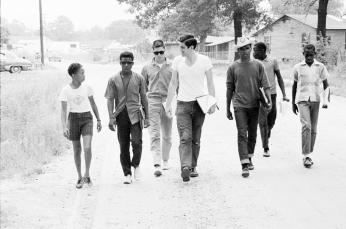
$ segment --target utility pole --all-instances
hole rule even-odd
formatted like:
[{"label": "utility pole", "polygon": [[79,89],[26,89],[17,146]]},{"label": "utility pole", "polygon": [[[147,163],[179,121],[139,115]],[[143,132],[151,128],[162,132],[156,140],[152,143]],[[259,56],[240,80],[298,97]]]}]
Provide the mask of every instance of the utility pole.
[{"label": "utility pole", "polygon": [[41,62],[43,66],[44,64],[44,53],[43,36],[43,28],[42,11],[42,5],[41,0],[39,0],[39,9],[40,25],[40,41],[41,57]]}]

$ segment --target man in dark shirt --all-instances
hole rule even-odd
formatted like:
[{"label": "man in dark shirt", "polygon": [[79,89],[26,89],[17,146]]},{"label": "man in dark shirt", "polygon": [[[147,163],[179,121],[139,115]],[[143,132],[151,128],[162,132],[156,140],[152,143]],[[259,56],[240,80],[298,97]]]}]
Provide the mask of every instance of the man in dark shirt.
[{"label": "man in dark shirt", "polygon": [[[120,54],[120,62],[122,70],[113,77],[109,79],[105,95],[107,99],[107,104],[109,116],[109,126],[110,130],[115,131],[115,125],[117,125],[118,129],[117,133],[120,146],[120,159],[124,174],[125,177],[124,184],[130,184],[132,181],[131,165],[134,167],[134,177],[137,181],[140,177],[140,171],[139,167],[142,151],[142,122],[143,120],[145,129],[149,124],[148,119],[148,104],[146,94],[146,88],[144,80],[142,76],[132,71],[134,57],[131,52],[124,52]],[[132,143],[133,157],[131,161],[129,150],[130,142]]]},{"label": "man in dark shirt", "polygon": [[226,102],[227,118],[231,121],[233,118],[231,110],[230,111],[231,100],[233,100],[233,104],[238,134],[238,150],[242,168],[242,177],[249,177],[249,171],[254,168],[252,161],[256,142],[259,110],[260,105],[259,100],[260,96],[259,87],[263,87],[266,95],[269,101],[269,105],[268,109],[271,109],[270,88],[267,77],[265,73],[264,66],[259,61],[250,59],[251,47],[252,47],[250,38],[240,37],[238,41],[237,47],[240,57],[240,59],[234,62],[229,68],[227,72],[227,79],[226,83],[227,87],[227,104]]}]

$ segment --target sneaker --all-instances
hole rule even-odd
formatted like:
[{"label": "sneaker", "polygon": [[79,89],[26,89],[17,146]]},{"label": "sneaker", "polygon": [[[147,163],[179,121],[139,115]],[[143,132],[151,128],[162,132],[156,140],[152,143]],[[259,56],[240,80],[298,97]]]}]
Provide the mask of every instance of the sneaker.
[{"label": "sneaker", "polygon": [[188,167],[185,167],[182,169],[181,176],[183,180],[183,182],[187,182],[190,181],[190,171]]},{"label": "sneaker", "polygon": [[309,157],[304,157],[303,159],[303,163],[306,168],[310,168],[313,164],[313,162],[311,158]]},{"label": "sneaker", "polygon": [[196,169],[197,168],[191,168],[190,171],[190,177],[198,177],[199,175]]},{"label": "sneaker", "polygon": [[134,179],[138,181],[139,180],[140,180],[142,176],[141,175],[141,171],[139,166],[138,166],[134,168]]},{"label": "sneaker", "polygon": [[92,182],[90,178],[91,177],[84,177],[84,183],[88,185],[88,186],[92,186]]},{"label": "sneaker", "polygon": [[252,160],[253,159],[249,158],[250,163],[248,165],[248,169],[250,170],[254,170],[254,166],[252,162]]},{"label": "sneaker", "polygon": [[270,157],[270,153],[269,149],[265,149],[263,153],[263,157]]},{"label": "sneaker", "polygon": [[169,165],[168,161],[163,161],[163,164],[162,169],[164,170],[168,170],[170,168]]},{"label": "sneaker", "polygon": [[162,174],[160,165],[155,165],[155,170],[154,175],[157,177],[161,176]]},{"label": "sneaker", "polygon": [[249,170],[247,162],[246,164],[242,164],[242,177],[246,178],[247,177],[249,176]]},{"label": "sneaker", "polygon": [[127,184],[131,184],[132,182],[131,176],[129,173],[126,177],[125,175],[124,182],[122,183]]},{"label": "sneaker", "polygon": [[84,180],[82,179],[84,178],[80,178],[80,180],[79,178],[76,184],[76,188],[79,189],[83,187]]}]

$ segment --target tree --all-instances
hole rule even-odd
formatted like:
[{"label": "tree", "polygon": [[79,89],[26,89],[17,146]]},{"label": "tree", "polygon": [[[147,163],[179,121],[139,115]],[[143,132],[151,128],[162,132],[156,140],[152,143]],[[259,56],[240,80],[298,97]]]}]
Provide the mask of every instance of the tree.
[{"label": "tree", "polygon": [[134,44],[144,39],[145,35],[144,31],[136,25],[133,21],[129,20],[120,20],[116,21],[113,21],[110,25],[105,28],[105,37],[109,39],[116,40],[121,43],[126,44]]},{"label": "tree", "polygon": [[73,38],[74,28],[73,22],[67,17],[65,16],[59,16],[58,18],[51,23],[48,24],[47,32],[47,36],[51,38],[59,41],[66,40],[70,40]]},{"label": "tree", "polygon": [[7,28],[1,25],[0,28],[0,46],[2,46],[4,44],[8,44],[9,38],[10,33],[9,32]]}]

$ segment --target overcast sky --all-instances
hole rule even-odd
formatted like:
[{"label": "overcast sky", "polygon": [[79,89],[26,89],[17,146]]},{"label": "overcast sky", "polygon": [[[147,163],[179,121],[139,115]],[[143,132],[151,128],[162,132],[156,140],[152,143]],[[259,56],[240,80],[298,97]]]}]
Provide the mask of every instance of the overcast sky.
[{"label": "overcast sky", "polygon": [[[76,29],[87,29],[97,25],[102,27],[106,27],[111,22],[115,20],[128,19],[135,19],[134,15],[127,12],[128,6],[122,4],[120,5],[117,0],[42,0],[43,13],[45,21],[49,23],[59,16],[64,15],[71,19]],[[17,20],[22,22],[27,26],[34,29],[38,28],[39,24],[38,4],[39,0],[1,0],[1,16],[9,20],[17,19]]]}]

